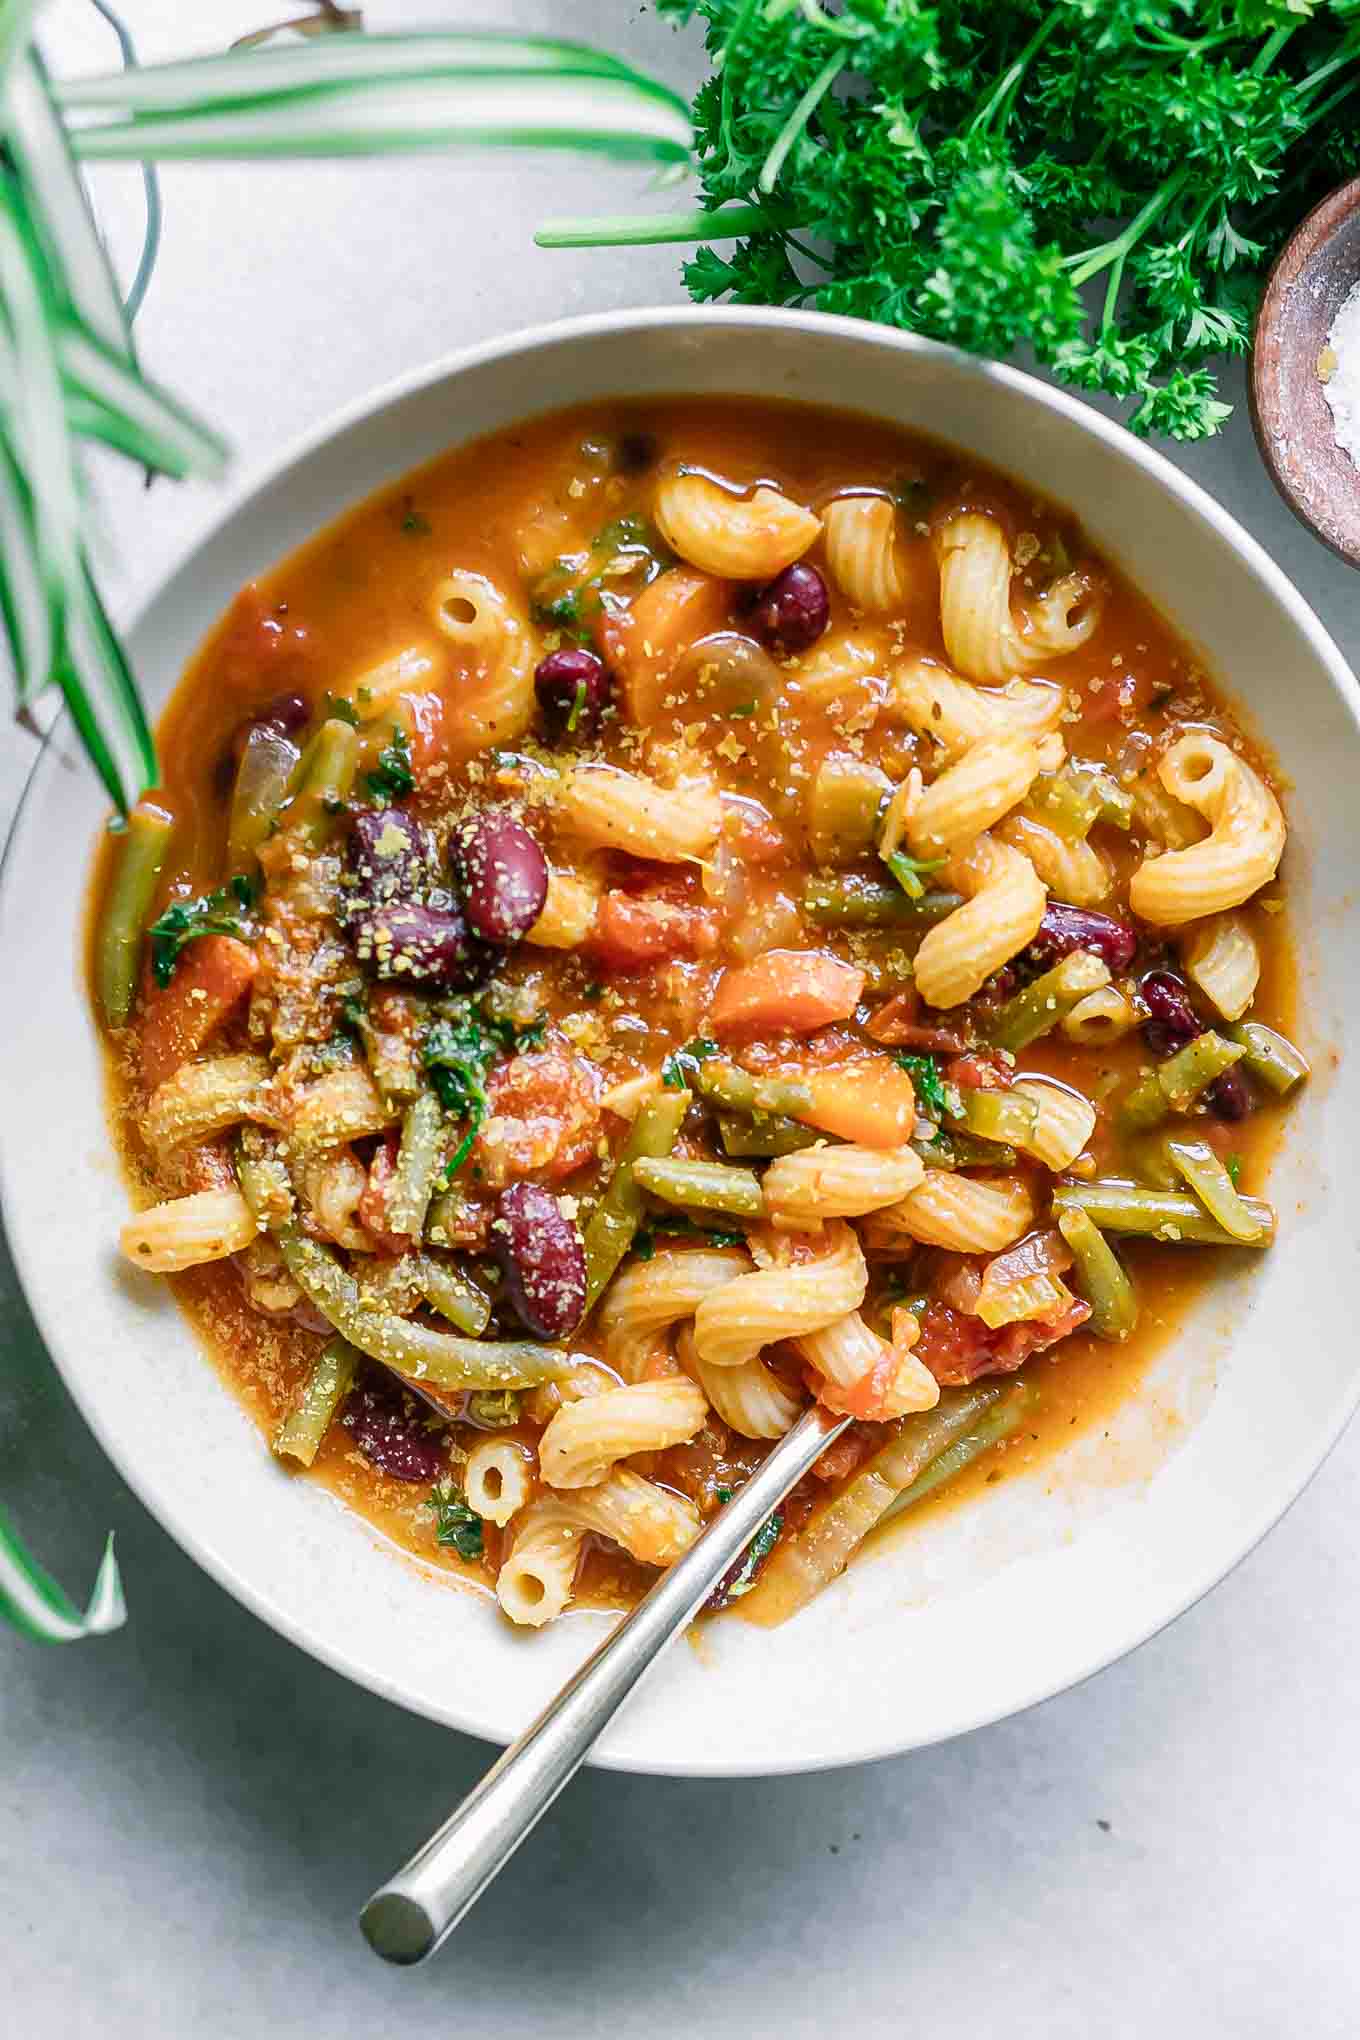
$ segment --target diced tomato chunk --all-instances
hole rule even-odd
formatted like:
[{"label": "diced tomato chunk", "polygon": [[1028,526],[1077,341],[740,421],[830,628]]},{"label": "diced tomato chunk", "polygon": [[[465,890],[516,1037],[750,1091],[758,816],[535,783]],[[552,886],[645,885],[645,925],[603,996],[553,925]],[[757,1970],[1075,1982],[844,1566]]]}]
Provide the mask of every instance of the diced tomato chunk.
[{"label": "diced tomato chunk", "polygon": [[602,899],[589,942],[590,953],[609,971],[634,972],[660,962],[678,959],[694,960],[713,954],[719,943],[718,919],[714,910],[672,901],[661,896],[639,897],[623,891],[609,891]]},{"label": "diced tomato chunk", "polygon": [[988,1050],[979,1050],[962,1055],[950,1063],[947,1072],[948,1079],[962,1089],[979,1089],[1008,1088],[1012,1080],[1011,1069],[998,1054]]},{"label": "diced tomato chunk", "polygon": [[495,1189],[525,1178],[552,1183],[570,1175],[594,1155],[601,1122],[598,1079],[591,1064],[564,1049],[551,1048],[519,1054],[493,1071],[487,1083],[491,1110],[480,1131],[473,1155],[485,1182]]},{"label": "diced tomato chunk", "polygon": [[1090,1315],[1090,1306],[1077,1298],[1056,1320],[1019,1323],[991,1331],[980,1319],[933,1300],[922,1314],[920,1340],[913,1350],[942,1386],[961,1386],[988,1375],[1014,1371],[1035,1354],[1045,1350],[1080,1327]]},{"label": "diced tomato chunk", "polygon": [[387,1189],[395,1172],[400,1134],[394,1129],[381,1137],[370,1164],[367,1185],[359,1199],[358,1215],[364,1227],[373,1237],[381,1251],[396,1256],[411,1250],[411,1238],[391,1231],[388,1226]]},{"label": "diced tomato chunk", "polygon": [[248,991],[260,967],[255,950],[230,935],[208,935],[191,942],[182,954],[169,985],[149,992],[141,1032],[141,1059],[145,1082],[153,1090],[199,1051]]}]

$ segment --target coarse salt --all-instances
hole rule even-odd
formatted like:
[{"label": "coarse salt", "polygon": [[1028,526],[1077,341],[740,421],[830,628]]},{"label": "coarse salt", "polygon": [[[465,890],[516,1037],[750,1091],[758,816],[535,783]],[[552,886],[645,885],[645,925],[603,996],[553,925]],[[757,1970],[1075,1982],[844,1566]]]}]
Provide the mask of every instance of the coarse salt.
[{"label": "coarse salt", "polygon": [[1317,370],[1333,420],[1336,442],[1360,466],[1360,283],[1345,298],[1329,331],[1326,345],[1318,357]]}]

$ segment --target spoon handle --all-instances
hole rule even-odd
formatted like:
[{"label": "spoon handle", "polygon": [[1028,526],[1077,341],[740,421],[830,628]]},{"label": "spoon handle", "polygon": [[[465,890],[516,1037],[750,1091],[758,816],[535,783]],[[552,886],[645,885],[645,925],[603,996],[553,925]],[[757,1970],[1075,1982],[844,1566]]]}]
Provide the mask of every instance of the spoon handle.
[{"label": "spoon handle", "polygon": [[505,1752],[425,1845],[365,1904],[359,1923],[372,1949],[389,1962],[411,1965],[431,1954],[481,1895],[579,1768],[621,1704],[668,1643],[685,1628],[770,1513],[850,1421],[832,1421],[814,1408],[807,1411],[680,1559],[667,1570],[625,1620],[612,1631],[525,1732]]}]

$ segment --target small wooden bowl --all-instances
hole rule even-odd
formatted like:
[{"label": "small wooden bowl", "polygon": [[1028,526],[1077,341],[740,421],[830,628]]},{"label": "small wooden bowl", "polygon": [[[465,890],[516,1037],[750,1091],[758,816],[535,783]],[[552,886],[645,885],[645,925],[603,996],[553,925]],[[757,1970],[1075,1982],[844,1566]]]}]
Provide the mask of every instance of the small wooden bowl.
[{"label": "small wooden bowl", "polygon": [[1284,247],[1271,272],[1257,318],[1249,382],[1251,416],[1261,453],[1277,488],[1295,514],[1349,564],[1360,567],[1360,468],[1336,442],[1332,415],[1324,396],[1317,365],[1339,307],[1360,277],[1360,177],[1337,188],[1308,215]]}]

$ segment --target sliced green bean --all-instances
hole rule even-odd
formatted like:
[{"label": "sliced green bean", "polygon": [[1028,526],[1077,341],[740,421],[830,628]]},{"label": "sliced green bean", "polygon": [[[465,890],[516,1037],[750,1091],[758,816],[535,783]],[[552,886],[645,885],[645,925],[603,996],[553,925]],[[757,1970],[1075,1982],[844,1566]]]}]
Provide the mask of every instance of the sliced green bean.
[{"label": "sliced green bean", "polygon": [[1101,1337],[1121,1342],[1131,1335],[1137,1324],[1139,1312],[1135,1288],[1125,1269],[1088,1212],[1076,1206],[1058,1212],[1058,1227],[1074,1255],[1077,1286],[1091,1308],[1090,1329]]},{"label": "sliced green bean", "polygon": [[587,1276],[587,1310],[594,1304],[631,1246],[645,1212],[643,1193],[634,1176],[633,1164],[640,1159],[670,1156],[692,1098],[688,1088],[658,1092],[639,1109],[606,1191],[585,1227],[584,1242]]},{"label": "sliced green bean", "polygon": [[1226,1027],[1224,1031],[1228,1038],[1244,1048],[1243,1068],[1279,1095],[1287,1095],[1297,1084],[1310,1077],[1310,1066],[1298,1049],[1284,1036],[1259,1021],[1242,1021]]},{"label": "sliced green bean", "polygon": [[744,1217],[759,1217],[764,1209],[760,1182],[753,1171],[711,1162],[678,1159],[641,1157],[633,1165],[634,1178],[646,1193],[680,1209],[716,1211]]},{"label": "sliced green bean", "polygon": [[128,1023],[135,994],[145,926],[168,855],[174,828],[173,817],[152,806],[140,803],[129,815],[118,845],[114,872],[101,914],[96,943],[95,972],[100,1001],[108,1026],[119,1029]]},{"label": "sliced green bean", "polygon": [[988,1038],[994,1045],[1016,1053],[1058,1026],[1084,996],[1110,983],[1110,974],[1104,962],[1087,951],[1078,948],[1002,1005],[987,1028]]},{"label": "sliced green bean", "polygon": [[235,784],[228,828],[228,864],[232,873],[252,874],[260,847],[266,841],[285,799],[301,758],[297,747],[279,729],[259,722],[252,727],[247,738]]},{"label": "sliced green bean", "polygon": [[1185,1113],[1217,1078],[1245,1056],[1243,1046],[1209,1030],[1189,1042],[1139,1083],[1122,1102],[1117,1115],[1117,1125],[1124,1134],[1147,1132],[1177,1113]]},{"label": "sliced green bean", "polygon": [[1026,799],[1056,831],[1071,839],[1084,839],[1096,822],[1102,821],[1126,830],[1132,825],[1133,796],[1102,768],[1097,765],[1070,760],[1056,774],[1039,776]]},{"label": "sliced green bean", "polygon": [[393,1232],[418,1240],[423,1234],[428,1209],[444,1159],[445,1127],[443,1110],[433,1092],[424,1091],[406,1108],[395,1166],[385,1194],[388,1228]]},{"label": "sliced green bean", "polygon": [[735,1114],[719,1113],[718,1118],[719,1134],[725,1154],[740,1158],[772,1158],[813,1146],[826,1138],[824,1134],[793,1119],[776,1115],[748,1118]]},{"label": "sliced green bean", "polygon": [[[1101,1230],[1192,1245],[1242,1245],[1209,1216],[1195,1197],[1177,1192],[1157,1190],[1129,1182],[1105,1180],[1093,1182],[1055,1185],[1052,1198],[1055,1215],[1070,1209],[1084,1210]],[[1242,1200],[1251,1216],[1262,1225],[1261,1237],[1253,1244],[1264,1248],[1273,1242],[1276,1220],[1274,1209],[1263,1200],[1248,1198]]]},{"label": "sliced green bean", "polygon": [[1168,1138],[1165,1144],[1166,1153],[1190,1189],[1216,1222],[1241,1244],[1254,1245],[1260,1243],[1263,1227],[1234,1185],[1224,1164],[1206,1141]]},{"label": "sliced green bean", "polygon": [[694,1086],[707,1101],[726,1110],[748,1115],[795,1115],[812,1110],[813,1090],[803,1081],[779,1077],[755,1077],[731,1063],[717,1059],[707,1059],[696,1064],[693,1078]]},{"label": "sliced green bean", "polygon": [[289,835],[298,834],[311,848],[320,848],[332,833],[335,819],[347,800],[357,770],[361,740],[356,729],[340,718],[330,718],[321,725],[302,754],[293,778],[291,798],[282,818]]},{"label": "sliced green bean", "polygon": [[974,1089],[960,1092],[960,1110],[946,1114],[951,1126],[961,1126],[976,1139],[1022,1147],[1027,1145],[1034,1132],[1038,1117],[1038,1109],[1033,1099],[1021,1092],[1002,1089]]},{"label": "sliced green bean", "polygon": [[329,1340],[318,1357],[298,1401],[277,1432],[271,1447],[277,1456],[294,1458],[304,1466],[311,1466],[334,1415],[353,1384],[361,1356],[354,1347],[338,1334]]},{"label": "sliced green bean", "polygon": [[1016,1383],[1002,1400],[986,1411],[970,1430],[943,1451],[888,1507],[879,1520],[880,1529],[955,1477],[1014,1433],[1038,1402],[1038,1392],[1027,1383]]},{"label": "sliced green bean", "polygon": [[490,1301],[470,1280],[448,1264],[424,1253],[417,1259],[416,1280],[421,1295],[431,1307],[460,1330],[473,1337],[481,1337],[490,1319]]},{"label": "sliced green bean", "polygon": [[927,1167],[948,1170],[975,1168],[1007,1169],[1016,1166],[1019,1150],[1007,1143],[981,1140],[964,1131],[950,1130],[927,1139],[915,1135],[909,1144]]},{"label": "sliced green bean", "polygon": [[466,1407],[466,1415],[471,1422],[487,1429],[511,1429],[519,1422],[521,1411],[521,1399],[518,1393],[511,1391],[478,1391],[469,1396]]},{"label": "sliced green bean", "polygon": [[834,755],[824,759],[812,778],[807,799],[807,830],[811,852],[816,864],[831,867],[851,863],[875,849],[880,812],[892,789],[888,776],[879,768],[862,759]]},{"label": "sliced green bean", "polygon": [[857,873],[812,877],[805,885],[802,900],[803,910],[817,925],[833,927],[895,927],[925,929],[941,920],[963,904],[962,895],[948,890],[926,891],[918,900],[911,897],[898,885]]}]

